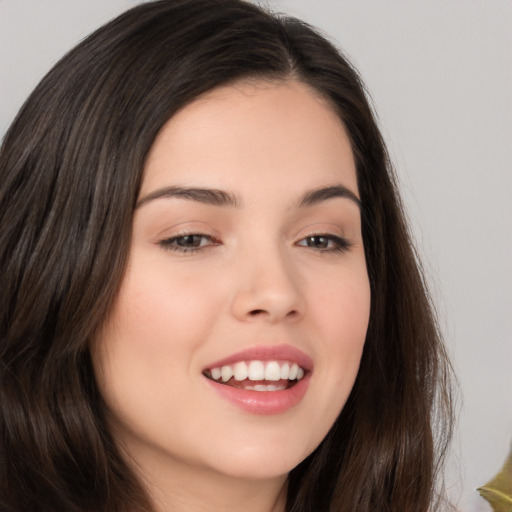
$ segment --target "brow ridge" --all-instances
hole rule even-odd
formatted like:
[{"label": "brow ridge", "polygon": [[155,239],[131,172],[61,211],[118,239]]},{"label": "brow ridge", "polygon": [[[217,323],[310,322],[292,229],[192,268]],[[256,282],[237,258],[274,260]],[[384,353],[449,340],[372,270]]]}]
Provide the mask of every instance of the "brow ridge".
[{"label": "brow ridge", "polygon": [[162,198],[171,198],[173,197],[187,199],[210,205],[219,206],[228,206],[235,207],[240,205],[240,202],[236,196],[228,192],[222,190],[206,188],[201,188],[197,187],[191,188],[175,186],[171,186],[156,190],[145,196],[136,203],[136,209],[154,200]]},{"label": "brow ridge", "polygon": [[361,209],[361,202],[354,192],[342,185],[331,185],[333,186],[324,187],[306,192],[299,201],[299,207],[306,207],[315,205],[319,203],[330,199],[339,197],[342,198],[346,198],[352,201]]},{"label": "brow ridge", "polygon": [[[234,194],[227,192],[223,190],[197,187],[190,188],[177,186],[172,186],[159,189],[145,196],[136,203],[136,209],[154,200],[162,198],[181,198],[191,200],[210,205],[236,207],[240,206],[241,202]],[[305,192],[298,202],[298,208],[313,206],[321,202],[337,197],[346,198],[352,201],[360,208],[361,203],[358,197],[349,189],[342,185],[333,185]]]}]

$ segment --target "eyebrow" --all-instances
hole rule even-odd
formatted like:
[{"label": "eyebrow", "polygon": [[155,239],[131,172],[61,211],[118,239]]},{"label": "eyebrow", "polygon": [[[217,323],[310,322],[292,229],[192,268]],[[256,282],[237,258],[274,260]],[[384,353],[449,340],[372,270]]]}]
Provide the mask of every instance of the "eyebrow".
[{"label": "eyebrow", "polygon": [[351,200],[361,209],[361,202],[354,192],[342,185],[334,185],[321,188],[306,192],[299,201],[298,206],[301,207],[305,207],[312,206],[324,201],[334,198],[345,198]]},{"label": "eyebrow", "polygon": [[216,206],[228,206],[235,207],[240,205],[240,202],[235,195],[222,190],[206,188],[188,188],[171,186],[156,190],[139,200],[136,205],[136,208],[156,199],[163,198],[181,198]]},{"label": "eyebrow", "polygon": [[[181,198],[215,206],[234,207],[239,207],[242,202],[237,196],[229,192],[223,190],[197,187],[191,188],[171,186],[156,190],[140,199],[136,205],[136,209],[154,200],[162,198]],[[298,208],[309,207],[333,198],[346,198],[352,201],[361,209],[361,202],[354,192],[342,185],[334,185],[308,191],[302,196],[298,202]]]}]

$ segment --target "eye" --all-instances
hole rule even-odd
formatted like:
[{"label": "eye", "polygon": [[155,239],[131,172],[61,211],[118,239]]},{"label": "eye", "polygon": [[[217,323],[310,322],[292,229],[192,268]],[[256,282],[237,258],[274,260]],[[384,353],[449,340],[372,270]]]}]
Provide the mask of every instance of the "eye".
[{"label": "eye", "polygon": [[311,235],[301,240],[297,244],[298,246],[311,248],[323,252],[343,252],[349,249],[351,245],[349,241],[341,237],[330,234],[317,234],[315,235]]},{"label": "eye", "polygon": [[214,245],[218,245],[218,241],[214,239],[211,235],[198,233],[190,233],[176,236],[159,241],[159,245],[167,250],[172,250],[185,253],[190,252],[196,252],[202,249],[202,248]]}]

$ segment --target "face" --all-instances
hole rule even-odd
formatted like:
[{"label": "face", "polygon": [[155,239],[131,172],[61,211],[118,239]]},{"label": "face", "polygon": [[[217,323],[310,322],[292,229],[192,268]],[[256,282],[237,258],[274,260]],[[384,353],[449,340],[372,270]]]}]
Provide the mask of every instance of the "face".
[{"label": "face", "polygon": [[339,415],[356,378],[369,318],[370,293],[362,239],[355,165],[348,137],[338,117],[326,102],[305,85],[293,81],[281,83],[251,82],[215,89],[180,111],[163,128],[149,153],[134,219],[129,262],[116,303],[91,350],[99,386],[111,415],[112,426],[119,441],[142,468],[167,467],[179,472],[191,470],[241,478],[276,478],[285,475],[317,447]]}]

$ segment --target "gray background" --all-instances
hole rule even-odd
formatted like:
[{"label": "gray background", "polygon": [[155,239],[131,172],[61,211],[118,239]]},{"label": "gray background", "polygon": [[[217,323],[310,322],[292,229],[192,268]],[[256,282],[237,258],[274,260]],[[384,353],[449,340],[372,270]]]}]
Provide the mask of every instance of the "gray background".
[{"label": "gray background", "polygon": [[[512,149],[512,2],[508,0],[276,0],[267,2],[272,8],[293,14],[326,31],[351,57],[364,77],[376,104],[381,126],[398,172],[413,228],[439,308],[441,322],[462,388],[459,419],[447,476],[453,498],[463,512],[474,512],[490,510],[474,489],[492,477],[503,461],[512,439]],[[130,0],[0,0],[0,133],[2,137],[21,104],[49,67],[71,46],[114,15],[139,2]]]}]

